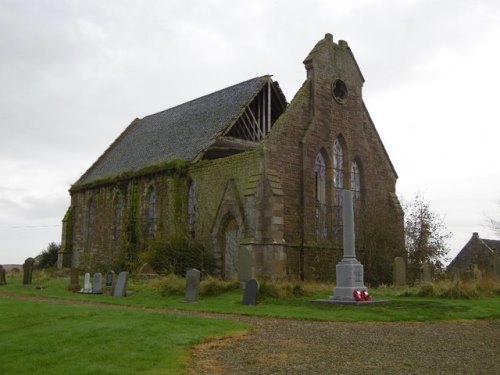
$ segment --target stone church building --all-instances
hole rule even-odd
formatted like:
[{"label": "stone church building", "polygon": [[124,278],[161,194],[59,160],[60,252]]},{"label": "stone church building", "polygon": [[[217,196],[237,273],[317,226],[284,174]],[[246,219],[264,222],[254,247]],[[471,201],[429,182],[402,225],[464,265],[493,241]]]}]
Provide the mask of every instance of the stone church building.
[{"label": "stone church building", "polygon": [[374,274],[391,270],[393,257],[403,254],[403,215],[395,191],[397,175],[362,98],[363,76],[346,41],[334,42],[332,35],[326,34],[304,60],[307,78],[291,102],[287,102],[278,84],[267,75],[249,80],[142,119],[135,119],[70,189],[71,204],[63,221],[62,248],[58,261],[59,267],[73,266],[88,270],[103,267],[122,267],[137,254],[146,251],[153,241],[178,235],[201,244],[214,258],[214,273],[227,279],[239,276],[241,266],[256,277],[294,277],[333,279],[336,262],[342,257],[341,191],[351,188],[355,198],[358,248],[366,268],[373,267]]}]

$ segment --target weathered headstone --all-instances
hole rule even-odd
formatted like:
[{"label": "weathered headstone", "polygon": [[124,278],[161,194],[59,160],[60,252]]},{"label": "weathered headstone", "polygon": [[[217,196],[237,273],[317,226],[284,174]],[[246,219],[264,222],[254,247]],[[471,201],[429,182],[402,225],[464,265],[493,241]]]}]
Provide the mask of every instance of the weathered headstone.
[{"label": "weathered headstone", "polygon": [[0,285],[5,285],[6,283],[6,272],[2,265],[0,265]]},{"label": "weathered headstone", "polygon": [[100,273],[95,273],[93,277],[93,286],[92,293],[95,294],[101,294],[103,293],[102,288],[102,274]]},{"label": "weathered headstone", "polygon": [[246,282],[244,292],[243,299],[242,303],[245,305],[256,305],[257,303],[259,291],[259,285],[256,279],[251,279]]},{"label": "weathered headstone", "polygon": [[248,249],[240,246],[238,254],[238,280],[241,282],[246,282],[252,278],[252,258],[250,253]]},{"label": "weathered headstone", "polygon": [[129,274],[127,271],[121,271],[118,276],[115,287],[113,292],[113,296],[116,297],[122,297],[126,296],[126,292]]},{"label": "weathered headstone", "polygon": [[90,273],[86,272],[84,278],[84,286],[81,290],[81,293],[92,293],[92,285],[90,281]]},{"label": "weathered headstone", "polygon": [[405,286],[406,284],[406,263],[404,258],[402,257],[395,257],[394,259],[393,272],[393,285],[396,286]]},{"label": "weathered headstone", "polygon": [[26,259],[24,264],[23,267],[23,285],[28,285],[32,284],[32,278],[34,263],[34,259],[30,257]]},{"label": "weathered headstone", "polygon": [[154,278],[155,277],[159,275],[157,274],[149,263],[144,263],[139,270],[138,274],[139,276],[140,277],[144,279]]},{"label": "weathered headstone", "polygon": [[113,287],[113,286],[115,279],[115,272],[113,271],[108,271],[106,275],[106,287]]},{"label": "weathered headstone", "polygon": [[79,269],[77,268],[71,268],[70,271],[70,285],[68,286],[68,290],[75,292],[79,291],[81,288],[80,284],[79,283]]},{"label": "weathered headstone", "polygon": [[432,282],[432,278],[431,265],[427,263],[425,264],[423,264],[421,268],[421,283],[425,284],[426,283],[430,283]]},{"label": "weathered headstone", "polygon": [[198,299],[198,295],[200,280],[200,271],[196,269],[191,269],[187,271],[186,275],[185,302],[196,302]]}]

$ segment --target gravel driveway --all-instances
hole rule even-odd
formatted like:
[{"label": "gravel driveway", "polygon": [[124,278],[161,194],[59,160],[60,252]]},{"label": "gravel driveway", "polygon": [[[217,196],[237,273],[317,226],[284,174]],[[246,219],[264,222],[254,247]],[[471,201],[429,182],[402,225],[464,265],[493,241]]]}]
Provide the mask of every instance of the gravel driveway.
[{"label": "gravel driveway", "polygon": [[256,329],[245,334],[230,338],[216,339],[193,348],[188,374],[500,374],[500,320],[436,322],[430,323],[407,322],[389,323],[354,323],[320,322],[240,317],[233,319],[251,323]]}]

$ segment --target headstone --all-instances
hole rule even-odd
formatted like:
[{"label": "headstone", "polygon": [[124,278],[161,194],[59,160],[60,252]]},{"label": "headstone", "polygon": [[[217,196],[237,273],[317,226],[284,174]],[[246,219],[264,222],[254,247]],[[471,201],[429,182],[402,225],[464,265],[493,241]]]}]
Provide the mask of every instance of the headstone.
[{"label": "headstone", "polygon": [[148,279],[149,278],[153,278],[159,275],[157,274],[149,263],[144,263],[139,270],[138,275],[142,278]]},{"label": "headstone", "polygon": [[257,303],[259,291],[259,285],[256,279],[251,279],[246,282],[244,292],[243,299],[242,303],[245,305],[256,305]]},{"label": "headstone", "polygon": [[115,280],[115,272],[113,271],[108,271],[106,275],[106,288],[113,288]]},{"label": "headstone", "polygon": [[0,285],[5,285],[6,283],[6,272],[2,265],[0,265]]},{"label": "headstone", "polygon": [[425,264],[423,264],[421,268],[421,283],[425,284],[426,283],[430,283],[432,282],[432,278],[431,265],[427,263]]},{"label": "headstone", "polygon": [[86,272],[84,276],[84,286],[81,290],[80,292],[83,293],[92,293],[92,285],[90,281],[90,273]]},{"label": "headstone", "polygon": [[238,254],[238,280],[241,282],[246,282],[252,278],[252,257],[248,249],[242,246],[240,246]]},{"label": "headstone", "polygon": [[394,259],[393,272],[393,285],[396,286],[405,286],[406,284],[406,266],[405,259],[402,257],[395,257]]},{"label": "headstone", "polygon": [[198,295],[200,280],[200,271],[196,269],[189,269],[186,274],[186,278],[185,301],[188,302],[196,302],[198,299]]},{"label": "headstone", "polygon": [[23,267],[23,285],[28,285],[32,284],[32,276],[34,264],[34,259],[30,257],[26,259],[24,264]]},{"label": "headstone", "polygon": [[336,285],[333,292],[332,300],[342,302],[355,302],[354,293],[357,290],[366,290],[364,283],[364,274],[363,265],[356,259],[355,252],[354,212],[353,205],[353,198],[352,191],[348,190],[343,190],[342,200],[343,202],[343,213],[342,217],[343,223],[343,245],[344,251],[343,258],[336,266]]},{"label": "headstone", "polygon": [[122,297],[126,296],[126,292],[128,280],[129,273],[126,271],[121,271],[118,276],[114,290],[113,295],[115,297]]},{"label": "headstone", "polygon": [[93,277],[93,286],[92,293],[95,294],[101,294],[103,293],[102,288],[102,274],[100,273],[95,273]]},{"label": "headstone", "polygon": [[79,283],[79,269],[77,268],[73,268],[73,266],[70,270],[70,285],[68,286],[68,290],[75,292],[79,291],[81,288],[80,284]]}]

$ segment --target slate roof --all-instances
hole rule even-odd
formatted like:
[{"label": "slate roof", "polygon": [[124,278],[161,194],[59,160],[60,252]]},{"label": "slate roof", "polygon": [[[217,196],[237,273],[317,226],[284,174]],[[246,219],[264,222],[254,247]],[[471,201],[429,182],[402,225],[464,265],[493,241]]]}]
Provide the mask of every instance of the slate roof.
[{"label": "slate roof", "polygon": [[125,130],[76,183],[86,183],[122,173],[135,171],[176,157],[192,161],[202,151],[209,147],[220,133],[235,122],[243,110],[260,91],[267,82],[271,76],[262,76],[238,84],[149,116],[134,120]]},{"label": "slate roof", "polygon": [[457,255],[450,263],[447,268],[451,270],[455,268],[467,268],[480,259],[478,258],[486,259],[490,258],[493,254],[495,252],[500,255],[500,240],[483,239],[479,237],[478,233],[474,232],[472,237]]}]

